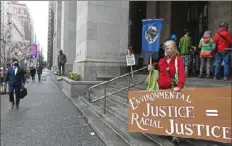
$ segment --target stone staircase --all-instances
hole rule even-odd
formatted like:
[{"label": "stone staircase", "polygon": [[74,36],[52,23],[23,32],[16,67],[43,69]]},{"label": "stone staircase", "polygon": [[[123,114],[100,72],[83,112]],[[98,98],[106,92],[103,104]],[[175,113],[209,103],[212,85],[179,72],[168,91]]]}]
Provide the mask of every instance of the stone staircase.
[{"label": "stone staircase", "polygon": [[[127,89],[116,94],[110,96],[105,99],[100,100],[94,103],[90,103],[88,95],[72,99],[74,103],[79,109],[88,122],[107,146],[113,146],[173,146],[228,146],[232,144],[224,144],[215,142],[199,140],[191,139],[181,139],[181,143],[177,144],[171,141],[171,137],[154,135],[150,134],[134,133],[128,131],[128,120],[127,97]],[[205,79],[191,78],[186,81],[186,87],[199,87],[203,88],[208,87],[231,86],[231,82],[219,81]],[[107,94],[108,94],[128,86],[128,77],[126,77],[110,83],[107,86]],[[104,95],[104,85],[93,89],[91,92],[91,99],[96,99]],[[132,84],[136,83],[139,81],[145,81],[146,75],[135,74],[134,78],[131,80]],[[131,88],[130,90],[144,90],[145,88],[144,82]],[[104,105],[106,101],[106,114],[104,114]]]}]

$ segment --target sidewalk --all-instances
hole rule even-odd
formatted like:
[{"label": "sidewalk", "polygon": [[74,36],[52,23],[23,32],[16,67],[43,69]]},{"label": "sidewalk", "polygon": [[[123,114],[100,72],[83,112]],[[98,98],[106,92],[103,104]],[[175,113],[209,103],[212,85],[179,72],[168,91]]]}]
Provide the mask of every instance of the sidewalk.
[{"label": "sidewalk", "polygon": [[18,110],[9,108],[9,100],[7,95],[1,95],[1,146],[104,146],[104,144],[91,128],[81,115],[80,111],[78,111],[64,94],[57,86],[52,80],[50,76],[48,71],[44,71],[42,78],[42,80],[39,84],[37,80],[26,85],[28,90],[28,94],[25,98],[20,101],[20,107]]}]

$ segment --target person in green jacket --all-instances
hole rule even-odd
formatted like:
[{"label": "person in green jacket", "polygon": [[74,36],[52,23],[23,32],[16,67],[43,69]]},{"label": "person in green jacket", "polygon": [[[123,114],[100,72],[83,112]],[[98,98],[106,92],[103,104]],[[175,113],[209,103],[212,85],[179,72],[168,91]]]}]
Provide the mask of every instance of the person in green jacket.
[{"label": "person in green jacket", "polygon": [[212,61],[213,56],[213,52],[215,49],[215,45],[214,41],[212,37],[212,32],[210,31],[205,31],[203,37],[200,41],[198,47],[199,48],[201,49],[200,56],[201,60],[200,71],[199,78],[202,78],[203,76],[203,72],[205,64],[206,62],[206,72],[207,76],[205,77],[210,78],[211,63]]},{"label": "person in green jacket", "polygon": [[188,29],[183,30],[185,31],[185,35],[182,37],[181,38],[179,42],[180,53],[184,61],[185,67],[185,73],[187,77],[189,73],[189,68],[190,70],[189,66],[191,61],[190,55],[192,46],[190,45],[192,45],[191,38],[189,35],[190,35],[190,31],[189,33]]}]

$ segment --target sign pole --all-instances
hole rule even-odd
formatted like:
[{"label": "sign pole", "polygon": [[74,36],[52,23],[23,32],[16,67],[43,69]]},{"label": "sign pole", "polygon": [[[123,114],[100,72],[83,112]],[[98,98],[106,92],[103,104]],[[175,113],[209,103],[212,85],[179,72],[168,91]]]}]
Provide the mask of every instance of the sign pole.
[{"label": "sign pole", "polygon": [[133,68],[134,67],[130,66],[131,70],[131,75],[133,79]]},{"label": "sign pole", "polygon": [[132,79],[134,75],[133,72],[133,65],[135,65],[135,57],[132,50],[132,47],[130,46],[127,51],[126,59],[128,68],[130,65],[131,73],[131,74]]}]

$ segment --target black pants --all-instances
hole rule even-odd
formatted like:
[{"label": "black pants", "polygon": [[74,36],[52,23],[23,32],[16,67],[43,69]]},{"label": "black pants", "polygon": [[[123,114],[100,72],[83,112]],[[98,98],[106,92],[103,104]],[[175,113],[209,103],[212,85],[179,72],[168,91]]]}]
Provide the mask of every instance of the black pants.
[{"label": "black pants", "polygon": [[41,75],[42,74],[38,73],[38,80],[41,81]]},{"label": "black pants", "polygon": [[58,64],[59,72],[60,76],[61,74],[64,75],[65,69],[65,65],[63,64]]},{"label": "black pants", "polygon": [[31,76],[33,81],[34,79],[35,81],[35,74],[32,74]]},{"label": "black pants", "polygon": [[9,100],[11,103],[15,103],[14,100],[14,91],[15,93],[16,101],[16,105],[19,105],[20,101],[20,91],[21,87],[20,86],[16,86],[14,85],[10,87],[11,89],[11,91],[9,93]]}]

